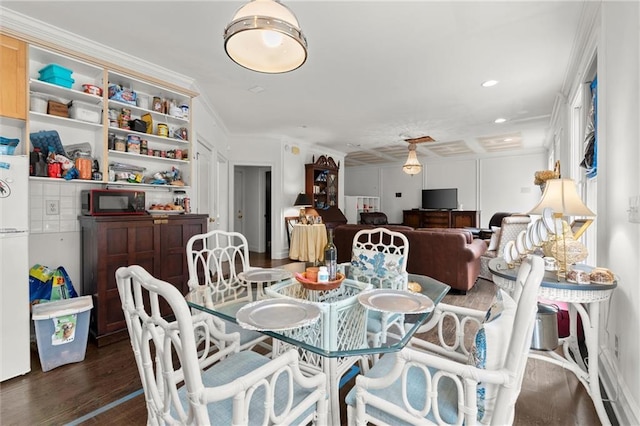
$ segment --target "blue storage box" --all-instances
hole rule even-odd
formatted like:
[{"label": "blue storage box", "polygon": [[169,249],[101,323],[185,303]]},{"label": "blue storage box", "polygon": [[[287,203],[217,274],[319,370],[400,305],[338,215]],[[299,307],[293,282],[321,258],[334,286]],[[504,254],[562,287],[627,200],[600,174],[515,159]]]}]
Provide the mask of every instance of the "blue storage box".
[{"label": "blue storage box", "polygon": [[70,80],[73,72],[71,69],[66,68],[54,63],[52,63],[39,70],[40,76],[40,80],[46,81],[46,79],[57,77]]},{"label": "blue storage box", "polygon": [[73,79],[68,79],[60,77],[51,77],[49,78],[40,78],[41,81],[43,81],[60,86],[68,88],[71,88],[75,80]]},{"label": "blue storage box", "polygon": [[46,66],[39,71],[40,76],[39,80],[64,87],[71,88],[75,80],[71,78],[73,71],[70,69],[66,68],[54,63],[53,63]]},{"label": "blue storage box", "polygon": [[62,365],[83,361],[85,357],[90,319],[90,311],[93,306],[91,295],[80,297],[32,305],[32,316],[35,326],[37,344],[42,370],[45,372]]}]

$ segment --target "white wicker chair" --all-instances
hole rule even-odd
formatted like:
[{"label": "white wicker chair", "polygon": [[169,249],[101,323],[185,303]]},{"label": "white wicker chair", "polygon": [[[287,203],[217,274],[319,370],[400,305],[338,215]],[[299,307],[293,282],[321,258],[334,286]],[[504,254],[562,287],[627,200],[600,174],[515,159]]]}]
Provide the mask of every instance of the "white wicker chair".
[{"label": "white wicker chair", "polygon": [[[255,299],[251,283],[241,280],[238,276],[241,272],[256,269],[250,266],[248,244],[245,236],[240,233],[215,230],[207,233],[194,235],[188,240],[186,250],[189,275],[188,285],[190,290],[187,299],[205,306],[227,312],[232,316],[244,305]],[[217,322],[224,332],[229,333],[236,332],[240,333],[240,350],[249,349],[260,343],[267,347],[263,342],[270,337],[258,332],[244,329],[235,323],[227,322],[212,316],[211,320]]]},{"label": "white wicker chair", "polygon": [[[209,315],[201,313],[193,316],[183,296],[176,287],[153,277],[139,265],[119,268],[116,273],[117,284],[134,354],[143,386],[148,414],[147,425],[178,424],[216,424],[220,425],[275,424],[306,424],[312,421],[322,426],[327,422],[326,377],[322,372],[308,378],[300,372],[297,352],[290,351],[273,360],[252,351],[238,352],[238,335],[222,335],[208,319]],[[169,322],[162,315],[175,315],[175,321]],[[219,339],[226,340],[226,345],[221,345]]]},{"label": "white wicker chair", "polygon": [[520,232],[527,229],[531,221],[530,217],[526,215],[511,215],[503,218],[501,224],[497,244],[497,248],[494,250],[487,250],[480,258],[480,264],[481,266],[479,276],[492,282],[493,278],[488,268],[488,264],[491,259],[502,256],[504,248],[509,241],[515,241]]},{"label": "white wicker chair", "polygon": [[[409,251],[409,242],[405,235],[399,232],[389,230],[385,228],[362,229],[354,235],[352,246],[352,259],[347,272],[348,278],[372,284],[374,288],[407,289],[408,279],[406,268]],[[399,314],[383,313],[370,311],[368,315],[367,327],[370,343],[377,346],[387,341],[387,332],[395,325],[400,334],[404,334],[403,316]],[[377,356],[373,358],[377,360]]]},{"label": "white wicker chair", "polygon": [[[536,314],[538,292],[544,272],[544,264],[540,257],[530,256],[522,261],[512,298],[500,289],[504,308],[495,320],[484,323],[483,333],[479,333],[478,347],[484,345],[488,354],[491,349],[493,367],[482,368],[469,361],[470,352],[465,334],[477,328],[490,313],[466,308],[456,308],[439,303],[435,317],[429,324],[438,327],[440,346],[416,338],[412,339],[411,344],[400,352],[383,356],[364,376],[357,377],[356,384],[347,396],[349,425],[364,425],[368,422],[379,424],[499,424],[512,424],[515,403],[519,394],[528,357]],[[442,331],[443,324],[448,321],[454,324],[453,340],[446,344]]]}]

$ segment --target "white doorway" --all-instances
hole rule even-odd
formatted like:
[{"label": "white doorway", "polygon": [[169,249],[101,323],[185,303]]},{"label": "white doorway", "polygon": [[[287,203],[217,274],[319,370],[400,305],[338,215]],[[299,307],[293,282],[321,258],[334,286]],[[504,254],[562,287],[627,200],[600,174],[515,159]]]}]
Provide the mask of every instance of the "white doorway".
[{"label": "white doorway", "polygon": [[244,217],[244,193],[245,195],[244,186],[244,171],[235,166],[234,171],[234,226],[233,231],[245,234]]}]

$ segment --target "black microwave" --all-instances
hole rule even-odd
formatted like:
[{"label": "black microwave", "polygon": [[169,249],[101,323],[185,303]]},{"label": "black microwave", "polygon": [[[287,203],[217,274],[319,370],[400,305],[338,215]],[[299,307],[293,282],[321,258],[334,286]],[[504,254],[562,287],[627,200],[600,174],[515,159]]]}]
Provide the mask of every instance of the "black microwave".
[{"label": "black microwave", "polygon": [[92,189],[81,191],[81,211],[83,215],[95,216],[110,215],[132,215],[145,214],[145,193],[141,191],[125,190]]}]

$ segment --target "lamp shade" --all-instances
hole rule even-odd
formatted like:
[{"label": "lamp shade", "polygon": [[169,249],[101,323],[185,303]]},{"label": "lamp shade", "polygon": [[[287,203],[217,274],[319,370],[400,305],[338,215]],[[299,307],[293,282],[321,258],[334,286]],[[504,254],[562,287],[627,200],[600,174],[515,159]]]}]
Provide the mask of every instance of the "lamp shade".
[{"label": "lamp shade", "polygon": [[305,193],[299,193],[294,203],[294,206],[299,207],[305,207],[312,206],[312,201],[310,197]]},{"label": "lamp shade", "polygon": [[548,179],[542,197],[538,204],[528,214],[542,214],[543,208],[551,208],[555,213],[560,213],[565,216],[577,216],[594,217],[596,216],[582,201],[577,192],[575,182],[571,179]]},{"label": "lamp shade", "polygon": [[403,167],[404,172],[410,175],[414,175],[420,173],[422,169],[422,167],[418,160],[416,153],[416,147],[414,143],[410,143],[409,146],[409,154],[407,159]]},{"label": "lamp shade", "polygon": [[224,45],[226,53],[233,61],[250,70],[266,73],[281,73],[291,71],[301,66],[307,60],[307,41],[299,27],[298,21],[294,14],[285,6],[274,0],[254,0],[239,9],[234,16],[232,22],[227,25],[224,32]]}]

